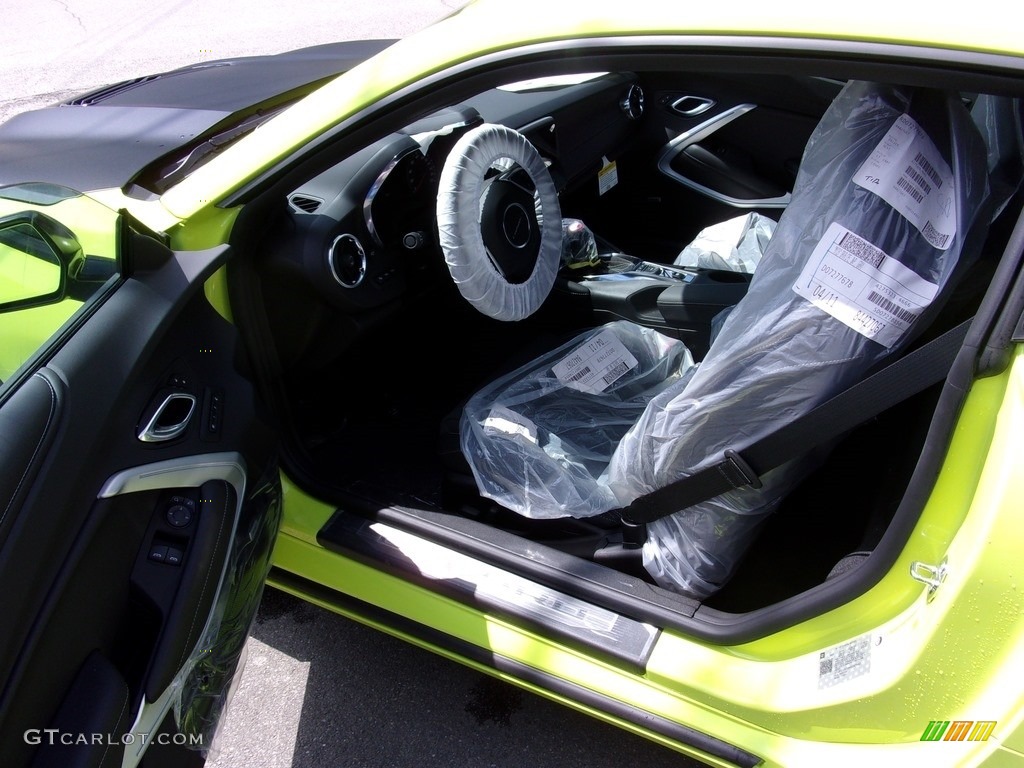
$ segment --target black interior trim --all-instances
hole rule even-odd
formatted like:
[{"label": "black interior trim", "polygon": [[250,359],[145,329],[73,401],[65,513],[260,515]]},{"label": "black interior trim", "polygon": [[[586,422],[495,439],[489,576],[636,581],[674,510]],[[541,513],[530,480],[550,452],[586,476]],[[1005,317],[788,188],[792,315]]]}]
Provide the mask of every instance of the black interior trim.
[{"label": "black interior trim", "polygon": [[122,739],[125,730],[129,725],[129,695],[126,683],[114,665],[98,651],[93,651],[83,663],[49,727],[62,734],[100,734],[103,738],[83,743],[64,744],[45,733],[33,733],[42,740],[32,760],[32,768],[112,768],[122,765],[124,746]]},{"label": "black interior trim", "polygon": [[[984,347],[979,360],[977,372],[979,376],[991,376],[1003,372],[1011,360],[1017,327],[1024,313],[1024,271],[1020,270],[1021,261],[1024,260],[1024,211],[1022,211],[1008,240],[1003,261],[992,282],[993,287],[998,286],[998,296],[1008,296],[998,316],[994,321],[994,328]],[[1017,276],[1011,287],[1010,279],[1012,271],[1016,271]]]},{"label": "black interior trim", "polygon": [[788,190],[772,185],[770,181],[749,172],[745,169],[731,164],[698,142],[687,147],[673,159],[673,168],[686,177],[729,198],[758,201],[782,197]]},{"label": "black interior trim", "polygon": [[360,489],[368,495],[345,494],[347,501],[341,507],[394,526],[550,587],[609,609],[628,617],[662,627],[675,627],[696,635],[694,626],[686,620],[693,616],[699,605],[698,601],[660,588],[646,581],[462,516],[410,506],[396,506],[385,500],[374,501],[371,489]]},{"label": "black interior trim", "polygon": [[[173,605],[167,613],[145,684],[146,699],[154,702],[172,681],[187,659],[205,626],[216,592],[221,570],[228,554],[237,501],[233,490],[228,482],[221,480],[204,483],[199,492],[196,529],[192,531],[186,560],[181,568],[181,575]],[[163,570],[170,570],[174,566],[163,566]]]},{"label": "black interior trim", "polygon": [[53,439],[52,427],[58,423],[62,400],[63,386],[59,379],[36,373],[11,398],[12,407],[0,410],[0,435],[19,435],[22,439],[0,441],[0,464],[5,470],[0,477],[0,548],[6,539],[8,529],[14,522],[17,516],[15,512],[34,482],[35,477]]}]

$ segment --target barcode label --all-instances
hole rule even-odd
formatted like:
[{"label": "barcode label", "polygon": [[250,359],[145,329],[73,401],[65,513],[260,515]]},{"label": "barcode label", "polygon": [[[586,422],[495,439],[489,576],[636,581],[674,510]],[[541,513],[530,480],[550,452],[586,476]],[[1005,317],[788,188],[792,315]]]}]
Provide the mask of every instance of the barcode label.
[{"label": "barcode label", "polygon": [[925,238],[933,245],[938,248],[943,249],[947,248],[950,240],[950,235],[938,232],[930,222],[926,222],[922,232]]},{"label": "barcode label", "polygon": [[609,386],[628,372],[629,368],[624,361],[621,361],[602,377],[605,387]]},{"label": "barcode label", "polygon": [[915,154],[914,162],[924,171],[933,182],[937,188],[943,187],[943,179],[921,151]]},{"label": "barcode label", "polygon": [[822,651],[818,654],[818,690],[827,689],[865,675],[871,673],[872,635],[866,634],[845,643]]},{"label": "barcode label", "polygon": [[577,346],[566,356],[552,367],[552,372],[564,385],[580,391],[592,394],[601,394],[617,382],[630,371],[638,366],[638,362],[610,327],[606,327],[598,333],[588,338]]},{"label": "barcode label", "polygon": [[925,196],[921,191],[917,189],[904,177],[897,178],[896,186],[901,189],[911,196],[916,202],[921,203],[923,202]]},{"label": "barcode label", "polygon": [[846,232],[838,242],[844,249],[875,269],[880,269],[886,256],[884,252],[872,245],[867,241],[851,232]]},{"label": "barcode label", "polygon": [[932,187],[928,182],[924,175],[915,170],[912,166],[908,165],[904,171],[904,176],[908,179],[912,181],[920,187],[924,194],[931,194]]},{"label": "barcode label", "polygon": [[793,289],[796,293],[858,333],[888,348],[899,342],[937,293],[937,286],[921,277],[868,241],[837,223],[832,223],[813,251]]},{"label": "barcode label", "polygon": [[952,242],[957,229],[957,199],[954,193],[952,171],[930,138],[910,116],[904,114],[897,119],[853,177],[854,183],[879,197],[901,214],[935,247],[946,250]]},{"label": "barcode label", "polygon": [[908,323],[914,322],[918,317],[918,315],[903,308],[886,298],[873,291],[868,294],[868,300],[900,319]]},{"label": "barcode label", "polygon": [[591,367],[586,367],[570,375],[564,379],[567,383],[570,382],[574,382],[578,381],[591,374]]}]

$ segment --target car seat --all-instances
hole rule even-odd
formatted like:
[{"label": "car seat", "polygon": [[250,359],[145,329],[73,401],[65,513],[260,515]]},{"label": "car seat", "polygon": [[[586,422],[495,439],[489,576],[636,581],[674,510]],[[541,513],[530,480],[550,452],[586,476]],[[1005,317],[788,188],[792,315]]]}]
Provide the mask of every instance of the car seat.
[{"label": "car seat", "polygon": [[[728,315],[704,360],[695,366],[678,342],[630,323],[615,323],[592,331],[483,388],[466,403],[460,424],[461,446],[481,494],[528,518],[587,517],[624,507],[633,500],[720,460],[727,449],[739,450],[855,383],[881,361],[904,350],[932,322],[956,276],[976,258],[988,219],[986,148],[957,95],[932,90],[852,81],[835,99],[808,141],[790,203],[780,219],[744,299]],[[825,452],[816,449],[761,476],[761,486],[736,489],[649,523],[643,548],[643,566],[661,586],[702,599],[724,585],[764,519],[793,487],[819,464]],[[608,428],[607,414],[629,404],[629,417]],[[878,462],[886,462],[886,446],[878,446]],[[821,498],[821,514],[829,514],[829,499]],[[873,467],[864,467],[864,478],[869,483]]]}]

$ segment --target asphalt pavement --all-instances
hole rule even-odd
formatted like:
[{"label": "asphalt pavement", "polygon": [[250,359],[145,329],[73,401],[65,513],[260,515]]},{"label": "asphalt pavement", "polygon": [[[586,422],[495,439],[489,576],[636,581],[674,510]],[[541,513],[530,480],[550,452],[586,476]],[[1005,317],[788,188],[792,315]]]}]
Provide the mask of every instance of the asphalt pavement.
[{"label": "asphalt pavement", "polygon": [[[327,768],[341,766],[438,768],[445,766],[532,768],[615,767],[678,768],[696,763],[653,743],[268,588],[250,638],[248,660],[209,765],[213,768]],[[270,0],[150,0],[147,4],[122,0],[38,0],[7,8],[0,30],[0,122],[14,114],[114,82],[199,61],[276,52],[345,39],[402,37],[464,5],[466,0],[305,0],[301,4]]]}]

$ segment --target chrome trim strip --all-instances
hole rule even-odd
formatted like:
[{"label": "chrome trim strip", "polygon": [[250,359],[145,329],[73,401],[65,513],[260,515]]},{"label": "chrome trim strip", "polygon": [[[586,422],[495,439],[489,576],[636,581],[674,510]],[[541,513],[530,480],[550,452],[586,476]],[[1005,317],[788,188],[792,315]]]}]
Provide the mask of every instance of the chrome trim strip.
[{"label": "chrome trim strip", "polygon": [[[686,117],[696,117],[708,111],[715,105],[715,101],[709,98],[691,95],[684,95],[674,100],[670,106],[672,110]],[[695,106],[684,109],[682,106],[686,102],[695,102]]]},{"label": "chrome trim strip", "polygon": [[[289,205],[294,212],[302,214],[314,214],[324,205],[325,200],[317,196],[297,191],[288,196]],[[312,210],[307,210],[298,205],[294,200],[302,198],[316,203],[316,207]]]},{"label": "chrome trim strip", "polygon": [[791,198],[790,193],[774,198],[745,200],[731,197],[696,182],[675,171],[671,166],[672,159],[688,147],[706,138],[727,124],[756,108],[756,104],[740,104],[723,111],[673,139],[662,149],[657,161],[658,168],[662,173],[675,181],[693,189],[708,197],[736,208],[786,208]]},{"label": "chrome trim strip", "polygon": [[210,480],[224,480],[233,486],[240,506],[244,497],[246,470],[243,457],[236,451],[183,457],[135,467],[114,474],[104,483],[97,497],[103,499],[136,492],[184,487],[197,487]]},{"label": "chrome trim strip", "polygon": [[[368,263],[366,251],[360,240],[354,235],[348,233],[344,233],[337,236],[332,242],[327,254],[328,265],[332,274],[335,279],[342,287],[350,289],[358,287],[363,281],[366,275]],[[356,247],[360,259],[358,276],[354,282],[350,283],[346,282],[340,277],[335,264],[335,249],[341,241],[346,239],[351,241]]]},{"label": "chrome trim strip", "polygon": [[351,516],[342,518],[337,515],[317,536],[321,544],[340,552],[354,552],[372,559],[386,569],[416,575],[416,581],[427,588],[482,608],[495,615],[543,627],[553,636],[625,664],[639,671],[644,669],[660,633],[659,628],[517,574],[511,573],[498,566],[388,523]]},{"label": "chrome trim strip", "polygon": [[373,220],[372,213],[372,207],[374,200],[387,178],[395,168],[410,152],[422,151],[418,146],[408,148],[397,153],[387,164],[370,187],[364,200],[362,208],[365,224],[373,240],[380,246],[384,245]]},{"label": "chrome trim strip", "polygon": [[[178,437],[186,430],[195,411],[197,399],[191,393],[177,392],[168,395],[156,410],[146,425],[138,432],[137,437],[140,441],[150,443],[167,441]],[[189,401],[188,411],[184,418],[176,424],[158,428],[157,423],[160,417],[174,400],[185,400]]]}]

